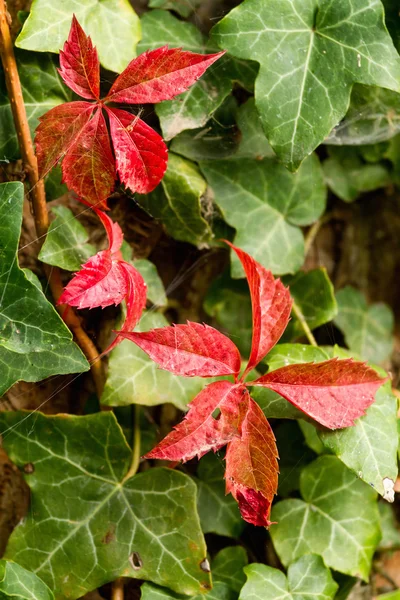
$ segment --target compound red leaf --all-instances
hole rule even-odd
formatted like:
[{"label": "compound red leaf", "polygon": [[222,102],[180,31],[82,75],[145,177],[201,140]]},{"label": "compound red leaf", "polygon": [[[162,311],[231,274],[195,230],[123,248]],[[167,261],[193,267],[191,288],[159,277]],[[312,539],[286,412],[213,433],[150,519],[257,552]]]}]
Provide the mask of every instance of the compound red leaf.
[{"label": "compound red leaf", "polygon": [[327,428],[332,429],[347,427],[353,425],[355,419],[362,416],[367,408],[373,403],[375,392],[387,379],[382,378],[372,369],[365,364],[351,359],[339,360],[335,358],[316,364],[310,363],[290,365],[268,373],[250,384],[269,388],[281,395],[295,406]]},{"label": "compound red leaf", "polygon": [[241,422],[247,408],[247,402],[243,400],[248,394],[246,388],[242,385],[236,385],[226,381],[219,381],[210,384],[199,393],[189,406],[189,411],[182,421],[152,451],[147,454],[145,458],[154,458],[175,461],[188,461],[196,456],[199,458],[210,450],[216,451],[239,434]]},{"label": "compound red leaf", "polygon": [[165,172],[167,165],[167,148],[162,138],[150,127],[138,117],[123,110],[115,109],[107,109],[110,122],[110,128],[116,161],[116,166],[121,182],[132,191],[144,194],[152,191],[160,182]]},{"label": "compound red leaf", "polygon": [[277,490],[278,480],[278,453],[273,432],[261,409],[252,398],[248,397],[248,409],[241,426],[241,437],[235,439],[228,444],[226,455],[226,491],[232,493],[238,503],[241,514],[244,520],[254,525],[267,527],[271,524],[269,517],[272,501]]},{"label": "compound red leaf", "polygon": [[39,118],[40,122],[36,130],[35,141],[39,172],[39,177],[44,177],[50,170],[69,149],[76,140],[82,130],[88,122],[96,105],[86,102],[78,101],[74,102],[65,103],[55,107]]},{"label": "compound red leaf", "polygon": [[156,329],[142,333],[125,333],[124,336],[134,342],[143,350],[163,369],[167,370],[176,375],[209,377],[227,375],[232,374],[236,376],[239,372],[241,364],[239,351],[233,342],[223,334],[208,325],[189,322],[184,325],[174,325]]},{"label": "compound red leaf", "polygon": [[74,15],[73,15],[71,27],[68,39],[65,43],[63,50],[60,51],[60,67],[59,72],[66,85],[80,96],[87,99],[99,99],[100,89],[100,66],[97,51],[93,46],[91,39],[85,33]]},{"label": "compound red leaf", "polygon": [[58,301],[58,304],[67,304],[81,309],[86,308],[105,307],[113,304],[117,305],[121,303],[127,293],[126,273],[121,267],[119,261],[113,261],[111,253],[108,249],[99,252],[88,260],[68,284]]},{"label": "compound red leaf", "polygon": [[76,141],[70,147],[63,161],[63,180],[79,196],[85,199],[89,204],[108,209],[106,201],[114,189],[115,173],[114,159],[111,149],[106,123],[102,112],[99,108],[90,121],[85,125]]},{"label": "compound red leaf", "polygon": [[289,290],[285,288],[281,281],[273,277],[272,273],[263,267],[248,254],[230,243],[226,242],[235,252],[243,265],[249,286],[252,304],[253,322],[253,332],[251,353],[247,367],[246,373],[256,366],[278,341],[282,335],[289,321],[292,304]]},{"label": "compound red leaf", "polygon": [[107,101],[136,104],[155,103],[171,99],[188,89],[206,70],[210,66],[224,54],[224,52],[209,55],[205,55],[184,51],[180,48],[169,48],[164,46],[153,50],[148,51],[131,61],[114,83],[106,99]]}]

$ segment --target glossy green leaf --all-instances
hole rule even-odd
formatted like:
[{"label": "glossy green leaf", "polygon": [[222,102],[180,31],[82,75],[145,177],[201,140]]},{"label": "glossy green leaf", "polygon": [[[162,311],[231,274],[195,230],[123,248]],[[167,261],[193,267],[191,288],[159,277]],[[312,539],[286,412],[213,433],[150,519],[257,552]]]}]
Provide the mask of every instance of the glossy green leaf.
[{"label": "glossy green leaf", "polygon": [[146,583],[141,586],[141,600],[235,600],[236,596],[226,583],[216,582],[211,591],[206,594],[203,593],[188,597],[176,594],[167,589]]},{"label": "glossy green leaf", "polygon": [[[108,374],[101,400],[102,404],[110,406],[122,406],[132,404],[140,404],[148,406],[152,406],[168,402],[173,404],[182,410],[187,410],[187,405],[206,384],[205,380],[197,377],[191,378],[180,377],[158,368],[157,364],[153,361],[136,345],[128,340],[124,340],[111,352],[109,360]],[[150,312],[144,313],[137,331],[147,331],[153,328],[168,326],[168,323],[164,316],[156,312]]]},{"label": "glossy green leaf", "polygon": [[222,582],[228,585],[233,590],[238,593],[239,593],[245,582],[245,576],[243,570],[248,563],[247,553],[242,546],[229,546],[219,551],[212,562],[212,576],[214,582]]},{"label": "glossy green leaf", "polygon": [[67,39],[74,13],[86,34],[90,35],[93,42],[97,49],[101,64],[108,69],[120,73],[135,56],[136,46],[141,36],[140,21],[128,0],[34,0],[28,18],[25,22],[23,28],[16,41],[17,46],[24,49],[42,52],[46,51],[58,53]]},{"label": "glossy green leaf", "polygon": [[[325,211],[326,191],[319,159],[314,155],[307,159],[296,174],[292,174],[273,159],[256,160],[246,159],[235,161],[204,161],[199,164],[213,192],[215,201],[220,208],[227,223],[236,228],[235,244],[247,252],[263,265],[275,274],[295,273],[302,265],[304,258],[304,240],[300,227],[314,222]],[[233,259],[233,277],[243,277],[243,271],[237,259]]]},{"label": "glossy green leaf", "polygon": [[[29,126],[32,137],[39,122],[38,118],[49,110],[60,104],[71,100],[72,93],[62,82],[57,72],[56,63],[49,54],[40,54],[18,51],[16,54],[17,64]],[[18,141],[4,79],[1,72],[0,87],[0,159],[14,159],[20,156]]]},{"label": "glossy green leaf", "polygon": [[400,530],[398,526],[395,513],[392,506],[386,502],[379,502],[378,507],[380,515],[380,521],[382,533],[382,538],[379,545],[379,549],[384,550],[396,549],[400,548]]},{"label": "glossy green leaf", "polygon": [[164,225],[169,235],[178,240],[198,245],[208,241],[211,235],[211,230],[205,217],[206,209],[204,198],[206,190],[206,183],[195,164],[175,154],[170,153],[167,170],[161,184],[151,193],[147,195],[137,195],[136,199],[152,216],[160,220]]},{"label": "glossy green leaf", "polygon": [[344,334],[346,343],[350,350],[358,355],[363,359],[378,363],[385,361],[393,350],[393,334],[394,320],[392,310],[385,303],[377,303],[368,305],[364,296],[361,292],[350,286],[346,286],[336,294],[338,306],[338,314],[334,322]]},{"label": "glossy green leaf", "polygon": [[54,595],[44,582],[38,576],[22,567],[18,564],[10,561],[0,560],[0,599],[5,600],[10,597],[15,598],[17,597],[24,600],[54,600]]},{"label": "glossy green leaf", "polygon": [[21,468],[29,462],[30,468],[26,480],[31,489],[31,508],[28,516],[12,533],[5,556],[30,569],[49,585],[59,600],[66,598],[75,599],[121,575],[148,580],[170,587],[179,593],[196,594],[210,586],[210,576],[201,569],[200,564],[207,554],[196,511],[196,487],[188,476],[171,469],[154,469],[127,478],[132,453],[113,414],[105,412],[87,416],[62,415],[48,418],[40,413],[2,412],[0,418],[4,446],[12,461]]},{"label": "glossy green leaf", "polygon": [[354,471],[358,477],[370,485],[387,500],[394,501],[393,485],[396,480],[398,471],[397,458],[397,400],[391,391],[391,382],[388,382],[378,390],[375,396],[375,402],[368,408],[366,415],[356,420],[356,424],[352,427],[334,431],[321,430],[319,435],[326,448],[336,454],[344,464]]},{"label": "glossy green leaf", "polygon": [[219,535],[230,537],[239,537],[245,525],[242,519],[236,502],[231,495],[225,495],[224,468],[223,459],[219,456],[209,453],[203,457],[200,461],[197,473],[196,483],[198,487],[198,496],[197,507],[200,518],[201,526],[204,533],[215,533]]},{"label": "glossy green leaf", "polygon": [[56,266],[69,271],[78,271],[83,263],[96,253],[96,248],[92,245],[88,243],[88,234],[85,228],[74,215],[71,210],[63,206],[52,207],[51,211],[56,217],[52,222],[45,240],[39,254],[39,259],[48,264]]},{"label": "glossy green leaf", "polygon": [[247,581],[241,592],[240,600],[308,600],[312,597],[316,600],[333,600],[338,587],[331,574],[320,556],[311,554],[300,558],[289,566],[287,576],[280,570],[261,564],[253,563],[245,568]]},{"label": "glossy green leaf", "polygon": [[279,466],[278,493],[280,497],[287,497],[295,490],[299,489],[300,476],[303,468],[315,458],[314,453],[306,446],[304,437],[298,423],[294,421],[284,421],[277,426],[274,430],[279,454]]},{"label": "glossy green leaf", "polygon": [[304,436],[305,441],[308,447],[312,450],[318,455],[326,453],[326,449],[324,445],[319,436],[318,431],[316,426],[304,420],[299,419],[298,423],[301,430]]},{"label": "glossy green leaf", "polygon": [[368,579],[373,553],[381,537],[378,511],[375,492],[342,464],[338,458],[331,456],[323,456],[304,468],[300,480],[300,491],[303,499],[291,499],[282,501],[276,504],[272,511],[271,520],[279,522],[270,531],[274,546],[282,563],[286,566],[298,558],[311,552],[322,556],[325,565],[346,574]]},{"label": "glossy green leaf", "polygon": [[318,146],[345,114],[349,103],[352,85],[357,82],[368,85],[374,85],[400,92],[400,59],[384,24],[382,3],[375,0],[266,0],[245,0],[218,23],[212,32],[220,46],[238,58],[255,60],[260,63],[260,71],[256,83],[256,101],[268,139],[280,159],[291,169],[296,169],[304,158]]},{"label": "glossy green leaf", "polygon": [[46,198],[47,202],[54,200],[59,198],[68,192],[68,188],[66,184],[62,183],[62,170],[60,165],[56,165],[45,178],[45,186]]},{"label": "glossy green leaf", "polygon": [[166,306],[168,302],[165,294],[165,290],[163,284],[156,267],[151,261],[144,259],[138,259],[132,263],[141,274],[147,286],[147,297],[155,306]]},{"label": "glossy green leaf", "polygon": [[189,17],[201,2],[201,0],[149,0],[149,8],[161,8],[165,10],[173,10],[180,15],[185,18]]},{"label": "glossy green leaf", "polygon": [[258,160],[268,157],[272,159],[275,155],[268,141],[263,129],[260,115],[256,107],[254,98],[250,98],[248,101],[240,106],[238,113],[237,123],[241,133],[241,139],[238,150],[232,158],[250,158]]},{"label": "glossy green leaf", "polygon": [[30,282],[18,265],[17,253],[22,221],[22,212],[24,197],[24,188],[21,182],[1,184],[0,189],[0,397],[11,385],[20,380],[35,382],[55,374],[77,373],[88,370],[89,366],[84,356],[72,340],[72,335],[54,308],[47,300],[41,290],[34,284]]}]

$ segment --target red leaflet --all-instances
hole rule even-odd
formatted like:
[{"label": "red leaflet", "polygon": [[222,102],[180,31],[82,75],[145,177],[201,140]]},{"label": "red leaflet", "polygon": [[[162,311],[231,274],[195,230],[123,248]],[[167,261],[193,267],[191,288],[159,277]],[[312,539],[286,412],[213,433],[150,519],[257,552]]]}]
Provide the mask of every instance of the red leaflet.
[{"label": "red leaflet", "polygon": [[125,111],[116,109],[107,109],[110,122],[110,128],[114,149],[117,170],[121,181],[125,186],[140,193],[148,193],[156,187],[162,178],[166,170],[168,153],[167,148],[161,137],[150,127],[139,118]]},{"label": "red leaflet", "polygon": [[84,32],[74,14],[68,40],[65,42],[64,49],[60,51],[60,67],[59,72],[63,80],[70,88],[80,96],[87,99],[99,100],[100,88],[100,66],[97,51],[93,46],[90,38]]},{"label": "red leaflet", "polygon": [[226,491],[231,493],[238,502],[242,517],[247,521],[255,525],[268,527],[271,523],[268,519],[273,498],[277,491],[278,479],[278,453],[273,432],[261,409],[252,399],[248,396],[248,409],[241,428],[241,437],[235,439],[228,444],[226,455]]},{"label": "red leaflet", "polygon": [[253,317],[253,333],[251,353],[246,370],[247,373],[256,366],[278,341],[282,335],[289,321],[292,304],[289,291],[283,285],[279,279],[274,279],[273,275],[246,253],[228,242],[227,242],[235,252],[243,265],[249,286],[251,296]]},{"label": "red leaflet", "polygon": [[123,336],[134,342],[143,350],[161,367],[177,375],[210,377],[234,374],[236,377],[240,370],[241,363],[239,351],[231,340],[215,329],[207,325],[189,322],[185,325],[177,325],[157,329],[144,333],[127,333]]},{"label": "red leaflet", "polygon": [[103,208],[107,210],[107,205],[105,201],[114,189],[115,174],[114,161],[105,120],[101,110],[97,110],[91,120],[85,125],[77,139],[70,147],[64,159],[62,168],[63,180],[78,196],[82,196],[90,203]]},{"label": "red leaflet", "polygon": [[273,371],[254,381],[251,385],[263,386],[271,389],[278,393],[308,415],[329,429],[343,428],[353,425],[355,419],[363,415],[365,411],[373,402],[376,391],[387,379],[379,377],[375,371],[364,364],[350,359],[339,360],[334,358],[317,364],[310,363],[291,365]]},{"label": "red leaflet", "polygon": [[[89,203],[107,209],[106,199],[113,192],[117,171],[121,182],[133,192],[150,193],[160,182],[167,167],[167,149],[161,137],[150,127],[137,117],[121,110],[107,107],[107,102],[141,103],[156,102],[179,95],[197,80],[224,52],[212,55],[201,55],[165,47],[148,52],[133,60],[117,79],[106,98],[100,100],[99,62],[97,52],[74,16],[69,36],[60,55],[60,73],[64,81],[75,93],[93,102],[72,102],[56,107],[41,117],[35,136],[40,176],[44,177],[54,165],[65,156],[63,163],[63,177],[68,186]],[[109,119],[114,153],[112,153],[108,130],[103,114],[104,108]],[[96,108],[96,114],[89,120]]]},{"label": "red leaflet", "polygon": [[244,385],[235,385],[227,381],[218,381],[211,384],[201,391],[190,404],[190,409],[183,421],[154,448],[146,457],[174,461],[181,460],[185,462],[197,456],[199,458],[210,450],[216,451],[226,444],[235,437],[239,435],[240,425],[246,411],[248,402],[248,393]]},{"label": "red leaflet", "polygon": [[113,102],[130,103],[134,104],[157,103],[165,100],[169,100],[188,89],[206,70],[210,66],[224,54],[224,52],[208,55],[198,54],[185,51],[179,48],[170,48],[165,46],[145,52],[131,61],[114,83],[106,99]]}]

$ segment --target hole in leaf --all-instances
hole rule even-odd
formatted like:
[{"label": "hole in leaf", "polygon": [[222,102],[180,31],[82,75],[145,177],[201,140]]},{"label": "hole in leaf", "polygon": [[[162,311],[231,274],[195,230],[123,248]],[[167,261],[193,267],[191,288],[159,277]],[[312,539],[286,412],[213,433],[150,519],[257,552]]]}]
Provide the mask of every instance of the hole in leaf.
[{"label": "hole in leaf", "polygon": [[28,463],[24,465],[23,469],[24,473],[28,474],[32,474],[35,470],[33,463]]},{"label": "hole in leaf", "polygon": [[142,568],[143,564],[142,560],[138,552],[133,552],[129,558],[130,565],[131,565],[134,570],[139,570]]},{"label": "hole in leaf", "polygon": [[207,558],[205,558],[200,562],[200,566],[201,570],[208,573],[211,572],[210,565],[210,564]]},{"label": "hole in leaf", "polygon": [[213,412],[212,414],[212,418],[215,420],[219,420],[220,416],[221,416],[221,412],[220,408],[217,407]]}]

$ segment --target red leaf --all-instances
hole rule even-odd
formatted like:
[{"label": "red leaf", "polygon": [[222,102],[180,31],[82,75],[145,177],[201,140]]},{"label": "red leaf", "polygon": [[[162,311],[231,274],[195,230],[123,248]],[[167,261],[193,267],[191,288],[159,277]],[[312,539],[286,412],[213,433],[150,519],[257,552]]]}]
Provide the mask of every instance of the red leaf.
[{"label": "red leaf", "polygon": [[85,125],[76,141],[69,149],[63,161],[63,178],[68,187],[92,204],[108,210],[106,200],[114,189],[115,177],[114,158],[112,154],[107,128],[101,109],[98,109],[90,121]]},{"label": "red leaf", "polygon": [[100,87],[100,66],[96,48],[93,47],[91,39],[85,34],[74,14],[68,39],[65,43],[63,50],[60,51],[60,67],[59,72],[66,85],[80,96],[87,99],[99,99]]},{"label": "red leaf", "polygon": [[190,322],[184,325],[177,325],[154,329],[148,332],[140,333],[125,333],[124,336],[134,342],[152,358],[163,369],[167,370],[176,375],[209,377],[227,375],[232,374],[236,376],[239,372],[241,364],[239,351],[231,340],[215,329],[207,325]]},{"label": "red leaf", "polygon": [[243,265],[249,286],[251,295],[253,318],[253,333],[251,354],[246,369],[246,373],[253,369],[278,341],[282,335],[289,321],[292,304],[289,290],[285,288],[281,281],[273,277],[272,273],[263,267],[248,254],[230,243],[226,242],[235,252]]},{"label": "red leaf", "polygon": [[[117,222],[113,222],[111,218],[104,212],[95,207],[90,207],[94,210],[101,221],[106,231],[109,245],[108,249],[111,251],[111,254],[118,254],[117,258],[120,258],[119,251],[122,245],[123,241],[123,234],[121,228]],[[83,200],[82,202],[88,206],[92,206],[90,204]]]},{"label": "red leaf", "polygon": [[205,71],[212,64],[222,56],[224,52],[209,55],[205,55],[184,51],[179,48],[168,49],[168,45],[145,52],[131,62],[115,81],[106,99],[107,101],[136,104],[155,103],[171,99],[188,89]]},{"label": "red leaf", "polygon": [[81,101],[66,103],[55,107],[39,118],[40,123],[36,130],[35,141],[39,172],[40,177],[44,177],[50,170],[69,149],[89,120],[96,105],[86,102]]},{"label": "red leaf", "polygon": [[110,121],[110,129],[113,142],[117,170],[122,183],[131,190],[142,194],[151,192],[160,182],[165,172],[167,165],[167,148],[162,138],[155,131],[139,118],[125,111],[116,109],[107,109]]},{"label": "red leaf", "polygon": [[276,370],[263,376],[250,384],[270,388],[282,396],[309,416],[328,428],[333,429],[347,427],[353,425],[355,419],[362,416],[367,408],[373,403],[376,390],[387,380],[380,377],[375,371],[364,364],[350,359],[339,360],[336,358],[316,364],[310,363],[290,365]]},{"label": "red leaf", "polygon": [[175,461],[188,461],[196,456],[199,458],[212,449],[216,451],[239,434],[240,424],[244,416],[244,412],[247,408],[247,403],[242,400],[248,396],[246,389],[243,385],[236,385],[226,381],[219,381],[210,384],[199,393],[189,406],[189,411],[182,421],[152,451],[147,454],[145,458],[154,458]]},{"label": "red leaf", "polygon": [[226,491],[231,493],[238,502],[243,519],[254,525],[267,527],[272,523],[268,520],[273,498],[277,491],[278,479],[278,453],[273,432],[261,409],[253,399],[248,396],[248,410],[242,423],[241,430],[241,437],[233,440],[228,444],[226,456]]}]

